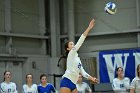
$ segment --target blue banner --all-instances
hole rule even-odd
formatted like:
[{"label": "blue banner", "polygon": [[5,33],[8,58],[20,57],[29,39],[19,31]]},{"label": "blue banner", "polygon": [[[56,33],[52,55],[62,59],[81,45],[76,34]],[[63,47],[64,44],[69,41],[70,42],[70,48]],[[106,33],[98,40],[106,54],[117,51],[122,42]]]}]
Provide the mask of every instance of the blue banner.
[{"label": "blue banner", "polygon": [[128,50],[119,50],[103,51],[99,52],[99,68],[100,82],[103,83],[112,83],[112,80],[116,77],[115,70],[118,67],[123,67],[125,77],[131,78],[129,79],[132,80],[136,75],[136,68],[139,63],[140,65],[140,49],[130,49]]}]

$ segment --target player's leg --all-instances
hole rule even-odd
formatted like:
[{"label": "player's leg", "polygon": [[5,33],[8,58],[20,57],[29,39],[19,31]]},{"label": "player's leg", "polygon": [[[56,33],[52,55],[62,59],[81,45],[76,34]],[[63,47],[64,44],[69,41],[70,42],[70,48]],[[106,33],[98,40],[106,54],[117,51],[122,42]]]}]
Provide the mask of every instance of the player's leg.
[{"label": "player's leg", "polygon": [[60,93],[71,93],[71,90],[69,88],[65,87],[61,87],[60,89]]},{"label": "player's leg", "polygon": [[[76,89],[76,85],[69,79],[64,77],[61,81],[60,84],[60,93],[72,93],[72,91]],[[76,91],[75,93],[77,93]]]},{"label": "player's leg", "polygon": [[70,81],[70,80],[64,77],[61,81],[60,84],[60,93],[71,93],[71,91],[70,86],[69,86],[71,82]]}]

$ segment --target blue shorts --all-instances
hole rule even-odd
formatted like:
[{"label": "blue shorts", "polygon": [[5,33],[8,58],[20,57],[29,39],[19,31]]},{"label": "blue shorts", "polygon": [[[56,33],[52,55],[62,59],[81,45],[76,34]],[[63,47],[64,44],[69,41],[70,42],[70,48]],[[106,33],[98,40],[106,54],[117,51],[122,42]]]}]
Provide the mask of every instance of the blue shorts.
[{"label": "blue shorts", "polygon": [[76,85],[69,79],[65,77],[63,78],[62,79],[60,84],[60,88],[65,87],[69,88],[72,92],[75,88],[76,90]]}]

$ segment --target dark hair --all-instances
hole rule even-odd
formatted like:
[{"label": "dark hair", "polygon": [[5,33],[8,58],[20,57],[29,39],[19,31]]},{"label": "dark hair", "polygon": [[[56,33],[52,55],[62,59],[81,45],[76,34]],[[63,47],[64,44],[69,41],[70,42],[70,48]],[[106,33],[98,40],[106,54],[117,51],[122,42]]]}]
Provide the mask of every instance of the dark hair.
[{"label": "dark hair", "polygon": [[117,73],[120,68],[123,70],[123,68],[122,67],[118,67],[117,69],[116,67],[115,73],[116,73],[115,77],[118,77],[118,74]]},{"label": "dark hair", "polygon": [[33,75],[31,74],[27,74],[26,77],[27,80],[28,75],[31,75],[33,79]]},{"label": "dark hair", "polygon": [[26,77],[27,80],[28,75],[31,75],[33,79],[33,75],[31,74],[27,74]]},{"label": "dark hair", "polygon": [[42,74],[40,75],[40,79],[41,81],[42,77],[46,77],[47,79],[47,75],[46,74]]},{"label": "dark hair", "polygon": [[64,57],[64,59],[68,59],[67,58],[69,51],[67,50],[69,43],[69,42],[73,42],[71,41],[67,41],[64,46],[65,52],[59,59],[58,62],[57,66],[59,67],[59,64],[62,58],[63,59]]},{"label": "dark hair", "polygon": [[121,67],[117,67],[119,68],[116,68],[116,73],[119,69],[120,68],[123,70],[123,68]]},{"label": "dark hair", "polygon": [[[4,73],[4,77],[6,73],[9,72],[10,72],[11,75],[11,72],[6,70]],[[3,81],[5,81],[5,76],[4,79]]]},{"label": "dark hair", "polygon": [[140,64],[138,64],[137,69],[137,74],[138,78],[140,75],[138,71],[139,71]]},{"label": "dark hair", "polygon": [[69,43],[69,42],[73,42],[72,41],[68,41],[64,44],[66,45],[64,47],[66,56],[67,58],[69,51],[67,50]]},{"label": "dark hair", "polygon": [[28,75],[31,75],[33,78],[33,75],[32,74],[27,74],[26,77],[27,80]]},{"label": "dark hair", "polygon": [[27,74],[26,77],[26,82],[27,84],[27,79],[28,75],[31,75],[33,79],[33,75],[31,74]]}]

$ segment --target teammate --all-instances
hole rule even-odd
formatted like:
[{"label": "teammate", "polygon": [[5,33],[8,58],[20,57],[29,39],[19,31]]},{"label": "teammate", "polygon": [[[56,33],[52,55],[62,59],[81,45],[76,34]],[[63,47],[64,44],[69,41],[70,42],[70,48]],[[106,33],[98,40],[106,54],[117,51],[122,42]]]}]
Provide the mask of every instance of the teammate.
[{"label": "teammate", "polygon": [[18,93],[16,84],[13,82],[11,82],[11,72],[9,71],[5,71],[4,74],[4,80],[0,85],[0,92],[3,93]]},{"label": "teammate", "polygon": [[38,93],[37,86],[37,85],[32,83],[33,81],[33,75],[31,74],[27,74],[26,77],[26,84],[23,85],[23,93]]},{"label": "teammate", "polygon": [[85,31],[81,36],[76,45],[73,45],[75,44],[71,41],[69,41],[65,44],[65,48],[67,56],[67,68],[64,75],[63,74],[62,79],[60,85],[60,93],[77,93],[76,84],[78,80],[79,73],[83,74],[81,75],[88,79],[94,82],[95,83],[99,82],[98,81],[95,77],[93,77],[86,73],[82,66],[80,59],[78,56],[78,53],[77,52],[81,46],[85,39],[88,34],[94,26],[95,22],[94,18],[89,24],[88,28]]},{"label": "teammate", "polygon": [[132,81],[130,87],[130,93],[140,93],[140,63],[137,67],[137,75]]},{"label": "teammate", "polygon": [[56,93],[57,92],[53,85],[49,83],[47,83],[47,78],[46,74],[42,74],[40,77],[41,84],[39,85],[38,86],[38,93],[49,93],[53,92]]},{"label": "teammate", "polygon": [[88,84],[84,82],[83,83],[82,76],[83,75],[79,74],[78,83],[77,81],[76,87],[78,91],[78,93],[88,93],[86,92],[87,90],[88,92],[89,93],[92,93],[92,91]]},{"label": "teammate", "polygon": [[117,76],[118,77],[113,79],[112,87],[115,93],[129,93],[130,85],[130,79],[126,77],[124,77],[123,67],[122,69],[122,67],[118,67],[116,70]]}]

